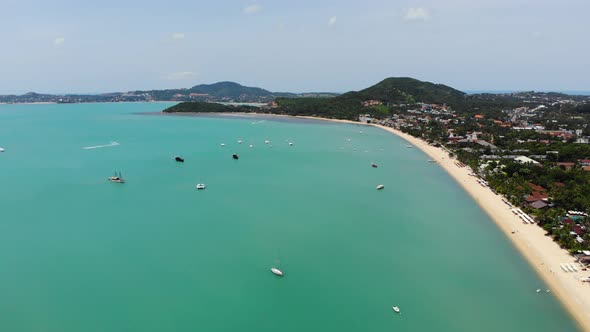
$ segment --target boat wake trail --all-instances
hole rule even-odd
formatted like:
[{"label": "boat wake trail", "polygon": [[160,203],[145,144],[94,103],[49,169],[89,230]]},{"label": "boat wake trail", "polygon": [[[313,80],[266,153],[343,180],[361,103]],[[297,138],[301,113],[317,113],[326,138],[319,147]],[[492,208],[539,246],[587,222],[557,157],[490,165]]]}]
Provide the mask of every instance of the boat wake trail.
[{"label": "boat wake trail", "polygon": [[113,141],[109,143],[111,144],[102,145],[92,146],[84,147],[81,149],[94,149],[108,147],[117,146],[121,144],[115,141]]}]

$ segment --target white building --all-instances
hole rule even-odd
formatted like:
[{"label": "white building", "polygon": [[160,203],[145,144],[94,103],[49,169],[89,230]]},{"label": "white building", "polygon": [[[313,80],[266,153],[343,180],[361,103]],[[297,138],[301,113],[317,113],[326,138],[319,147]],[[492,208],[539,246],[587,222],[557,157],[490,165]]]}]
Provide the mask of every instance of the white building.
[{"label": "white building", "polygon": [[536,165],[540,164],[540,163],[528,157],[524,156],[518,156],[514,158],[515,161],[521,164],[525,164],[530,163]]}]

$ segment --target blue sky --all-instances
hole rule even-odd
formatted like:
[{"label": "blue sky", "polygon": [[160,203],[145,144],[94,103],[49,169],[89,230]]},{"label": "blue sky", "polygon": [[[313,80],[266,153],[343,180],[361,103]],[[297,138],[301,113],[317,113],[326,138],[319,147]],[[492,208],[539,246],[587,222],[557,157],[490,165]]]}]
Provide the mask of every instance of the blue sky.
[{"label": "blue sky", "polygon": [[1,0],[0,5],[0,94],[29,92],[102,92],[187,87],[198,84],[229,80],[274,91],[330,91],[341,92],[360,89],[392,76],[408,76],[452,86],[464,90],[590,90],[590,0],[446,0],[284,1],[280,0],[248,1],[81,1]]}]

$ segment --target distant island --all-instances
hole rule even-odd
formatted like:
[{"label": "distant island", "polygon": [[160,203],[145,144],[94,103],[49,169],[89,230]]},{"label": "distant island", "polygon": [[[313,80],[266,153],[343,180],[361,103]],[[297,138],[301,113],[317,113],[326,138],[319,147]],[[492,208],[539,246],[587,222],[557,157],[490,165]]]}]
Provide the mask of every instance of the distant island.
[{"label": "distant island", "polygon": [[0,103],[39,103],[43,102],[60,103],[112,102],[139,102],[162,101],[174,101],[178,102],[189,101],[214,102],[234,102],[267,103],[279,97],[312,97],[317,98],[338,96],[338,93],[322,92],[297,93],[279,92],[271,92],[261,88],[244,86],[234,82],[226,82],[228,81],[211,84],[202,84],[194,86],[190,88],[141,91],[141,90],[100,94],[66,94],[62,95],[42,94],[32,92],[21,95],[0,95]]}]

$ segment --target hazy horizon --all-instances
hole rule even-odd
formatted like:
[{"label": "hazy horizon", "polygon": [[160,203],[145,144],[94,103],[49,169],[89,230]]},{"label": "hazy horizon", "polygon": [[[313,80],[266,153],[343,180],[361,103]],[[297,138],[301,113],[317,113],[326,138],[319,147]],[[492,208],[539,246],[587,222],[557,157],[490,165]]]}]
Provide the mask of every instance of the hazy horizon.
[{"label": "hazy horizon", "polygon": [[387,77],[410,77],[450,86],[460,90],[563,91],[590,91],[590,76],[583,69],[590,65],[590,45],[586,42],[590,24],[586,19],[590,4],[587,0],[570,0],[562,4],[546,0],[485,0],[475,3],[465,0],[433,1],[400,1],[370,0],[362,2],[329,0],[317,3],[306,0],[297,2],[243,1],[234,0],[217,3],[184,0],[171,3],[147,3],[135,0],[123,2],[105,0],[98,5],[59,0],[51,2],[7,0],[0,13],[0,35],[5,43],[0,58],[0,94],[21,94],[32,91],[43,93],[102,93],[138,90],[186,88],[199,84],[229,80],[274,91],[301,92],[317,91],[340,92],[363,89]]},{"label": "hazy horizon", "polygon": [[[499,94],[504,93],[513,93],[533,91],[536,92],[551,92],[575,95],[590,95],[590,90],[537,90],[531,89],[515,90],[473,89],[464,89],[466,90],[458,89],[467,94],[490,93],[495,93]],[[33,91],[29,91],[15,95],[22,95],[28,93],[48,94],[55,95],[97,95],[113,93],[121,93],[135,91],[139,89],[130,89],[132,90],[120,91],[109,91],[87,92],[75,92],[77,91],[69,92],[55,92]],[[332,93],[341,94],[356,90],[336,91],[278,91],[260,86],[250,86],[253,87],[261,88],[274,93]],[[173,89],[190,88],[198,84],[176,88],[150,89],[145,90],[156,90]],[[220,82],[204,83],[198,83],[201,84],[212,84]],[[5,94],[0,91],[0,96],[10,94]],[[240,84],[240,82],[228,81]]]}]

